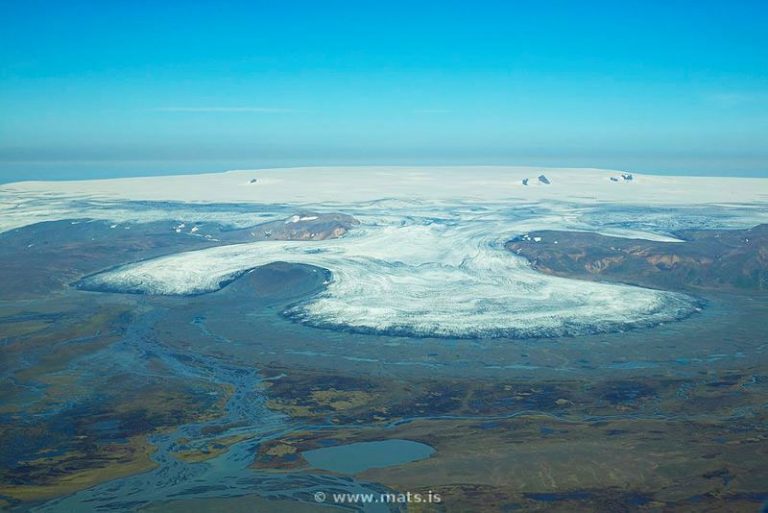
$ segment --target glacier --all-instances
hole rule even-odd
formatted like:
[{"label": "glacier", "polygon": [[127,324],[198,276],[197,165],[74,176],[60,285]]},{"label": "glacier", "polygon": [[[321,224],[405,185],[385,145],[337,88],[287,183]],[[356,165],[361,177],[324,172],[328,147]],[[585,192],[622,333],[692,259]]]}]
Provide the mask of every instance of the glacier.
[{"label": "glacier", "polygon": [[[129,264],[85,278],[78,286],[92,290],[167,295],[188,295],[214,292],[251,269],[277,261],[313,265],[330,271],[332,277],[323,291],[285,310],[284,315],[311,326],[371,333],[424,337],[472,338],[477,337],[542,337],[569,336],[651,326],[685,317],[699,308],[696,299],[680,294],[631,286],[578,281],[545,275],[532,269],[526,260],[507,251],[502,245],[520,230],[513,219],[458,211],[444,212],[444,217],[354,213],[362,224],[342,238],[322,241],[269,241],[229,245],[171,255]],[[530,221],[517,221],[520,226]]]},{"label": "glacier", "polygon": [[[211,223],[242,228],[280,219],[295,223],[308,218],[300,212],[341,212],[355,217],[362,223],[340,239],[317,241],[268,241],[220,246],[130,263],[83,278],[76,285],[89,290],[180,296],[213,293],[254,268],[278,261],[312,265],[329,271],[330,278],[323,291],[285,309],[284,316],[314,327],[424,337],[554,337],[646,327],[686,317],[700,308],[698,300],[683,294],[631,286],[571,280],[538,273],[523,259],[505,250],[503,242],[536,230],[581,230],[615,236],[683,243],[674,233],[684,227],[748,227],[768,221],[768,180],[635,175],[629,183],[611,181],[617,170],[477,167],[377,167],[264,169],[200,175],[64,182],[25,182],[0,186],[0,233],[37,222],[65,219],[102,219],[117,223],[139,223],[166,220],[176,223]],[[523,187],[521,178],[545,173],[551,185]]]}]

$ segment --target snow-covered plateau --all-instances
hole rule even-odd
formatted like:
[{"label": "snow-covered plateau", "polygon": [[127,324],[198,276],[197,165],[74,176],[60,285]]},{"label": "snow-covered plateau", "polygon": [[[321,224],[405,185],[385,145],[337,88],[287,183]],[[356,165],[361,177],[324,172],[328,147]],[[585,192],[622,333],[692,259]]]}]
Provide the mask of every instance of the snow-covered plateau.
[{"label": "snow-covered plateau", "polygon": [[[325,290],[288,309],[284,314],[307,325],[364,332],[441,337],[523,337],[576,335],[651,326],[687,317],[699,307],[698,300],[682,294],[630,286],[571,280],[540,274],[524,259],[504,249],[504,241],[537,229],[562,229],[594,231],[613,236],[675,241],[674,229],[700,223],[710,226],[749,226],[767,221],[768,180],[645,176],[635,174],[633,180],[611,180],[619,171],[545,169],[549,184],[522,185],[522,178],[542,174],[541,168],[309,168],[282,170],[242,171],[213,175],[77,182],[28,182],[0,187],[0,198],[15,198],[8,226],[20,226],[26,205],[36,220],[93,217],[119,222],[140,220],[142,215],[178,221],[202,221],[245,225],[279,217],[299,223],[297,212],[342,212],[356,217],[362,223],[341,238],[318,241],[264,241],[215,247],[126,264],[85,278],[77,285],[90,290],[170,295],[212,293],[249,270],[276,261],[309,264],[329,270],[332,275]],[[106,203],[120,208],[93,208]]]}]

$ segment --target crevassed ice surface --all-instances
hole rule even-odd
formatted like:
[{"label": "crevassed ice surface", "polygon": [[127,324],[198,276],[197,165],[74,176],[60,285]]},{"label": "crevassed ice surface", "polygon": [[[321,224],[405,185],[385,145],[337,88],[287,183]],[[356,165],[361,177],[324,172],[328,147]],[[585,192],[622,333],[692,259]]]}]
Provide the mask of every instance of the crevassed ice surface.
[{"label": "crevassed ice surface", "polygon": [[696,301],[684,295],[635,287],[578,281],[544,275],[531,269],[526,260],[505,250],[502,244],[518,231],[513,220],[458,212],[444,218],[401,216],[374,216],[354,212],[363,224],[341,239],[322,241],[271,241],[232,245],[183,253],[132,264],[87,278],[81,285],[90,289],[172,295],[198,294],[215,291],[247,270],[276,261],[309,264],[328,269],[333,275],[325,291],[290,308],[285,314],[308,325],[357,331],[420,336],[469,337],[574,335],[653,325],[687,316],[696,308]]}]

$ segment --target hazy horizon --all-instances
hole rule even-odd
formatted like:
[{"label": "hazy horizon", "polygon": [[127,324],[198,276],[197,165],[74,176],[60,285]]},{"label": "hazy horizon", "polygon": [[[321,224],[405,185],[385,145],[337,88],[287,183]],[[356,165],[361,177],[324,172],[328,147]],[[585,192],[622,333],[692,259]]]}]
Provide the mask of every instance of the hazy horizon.
[{"label": "hazy horizon", "polygon": [[509,162],[479,159],[475,161],[392,160],[377,162],[310,159],[306,160],[280,160],[256,161],[252,160],[186,161],[135,161],[37,162],[3,163],[0,167],[0,185],[24,181],[46,181],[99,179],[216,173],[234,170],[249,170],[303,167],[365,167],[388,166],[419,167],[466,166],[491,166],[563,168],[587,168],[623,170],[639,174],[677,176],[725,177],[742,178],[768,178],[768,170],[737,168],[722,169],[702,167],[679,167],[651,168],[612,164],[610,159],[605,159],[605,165],[595,165],[593,159],[574,158],[570,159],[534,159]]}]

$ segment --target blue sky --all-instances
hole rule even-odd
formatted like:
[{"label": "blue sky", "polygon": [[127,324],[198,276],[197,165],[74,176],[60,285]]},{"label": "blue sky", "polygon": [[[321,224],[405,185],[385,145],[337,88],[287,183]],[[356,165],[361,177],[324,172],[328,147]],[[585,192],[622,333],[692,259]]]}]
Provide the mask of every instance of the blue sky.
[{"label": "blue sky", "polygon": [[391,1],[80,2],[0,1],[0,180],[178,172],[243,167],[320,164],[519,164],[616,167],[655,172],[768,176],[768,3],[760,1],[633,2]]}]

